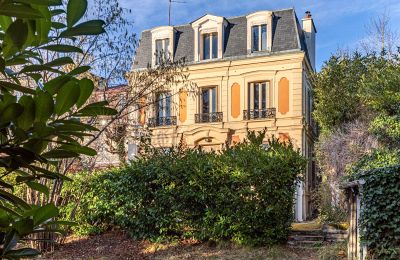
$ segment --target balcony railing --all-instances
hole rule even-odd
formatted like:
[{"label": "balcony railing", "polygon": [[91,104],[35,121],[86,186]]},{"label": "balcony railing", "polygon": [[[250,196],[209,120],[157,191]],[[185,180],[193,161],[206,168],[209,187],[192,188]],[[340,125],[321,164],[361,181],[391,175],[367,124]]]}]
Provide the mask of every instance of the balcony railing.
[{"label": "balcony railing", "polygon": [[276,108],[266,108],[268,109],[256,110],[258,109],[252,110],[244,110],[243,113],[243,119],[246,120],[257,120],[264,119],[275,118],[276,116]]},{"label": "balcony railing", "polygon": [[195,114],[195,123],[203,123],[218,122],[222,122],[223,120],[223,112],[214,112],[212,113],[207,113]]},{"label": "balcony railing", "polygon": [[149,126],[151,127],[168,126],[172,126],[177,124],[177,117],[175,116],[170,116],[168,117],[158,117],[150,118],[148,122]]}]

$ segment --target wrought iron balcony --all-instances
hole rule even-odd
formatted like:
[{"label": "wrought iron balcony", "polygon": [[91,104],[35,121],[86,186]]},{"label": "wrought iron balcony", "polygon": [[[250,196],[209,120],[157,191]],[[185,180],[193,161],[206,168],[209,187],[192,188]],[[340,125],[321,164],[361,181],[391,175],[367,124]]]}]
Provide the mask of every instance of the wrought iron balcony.
[{"label": "wrought iron balcony", "polygon": [[275,118],[276,116],[276,108],[266,108],[268,109],[256,110],[258,109],[250,110],[243,110],[243,119],[246,120],[257,120],[264,119]]},{"label": "wrought iron balcony", "polygon": [[223,112],[214,112],[212,113],[205,113],[195,114],[195,123],[203,123],[218,122],[222,122],[223,120]]},{"label": "wrought iron balcony", "polygon": [[177,117],[175,116],[170,116],[168,117],[158,117],[150,118],[148,122],[148,125],[151,127],[168,126],[172,126],[177,124]]}]

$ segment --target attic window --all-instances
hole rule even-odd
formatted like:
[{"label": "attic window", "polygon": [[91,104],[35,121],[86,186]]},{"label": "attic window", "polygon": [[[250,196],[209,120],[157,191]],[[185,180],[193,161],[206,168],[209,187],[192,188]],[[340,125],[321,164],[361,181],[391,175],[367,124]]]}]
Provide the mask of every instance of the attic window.
[{"label": "attic window", "polygon": [[251,14],[247,16],[247,50],[249,54],[254,52],[265,51],[271,51],[272,47],[272,21],[273,13],[270,11],[262,11]]},{"label": "attic window", "polygon": [[170,42],[168,38],[166,39],[162,39],[156,40],[156,54],[155,52],[156,58],[156,62],[155,60],[156,66],[164,61],[168,60],[170,56],[169,47],[170,44],[168,43]]},{"label": "attic window", "polygon": [[218,34],[216,33],[210,33],[208,34],[204,34],[202,35],[203,39],[203,53],[202,58],[203,60],[212,59],[218,58]]},{"label": "attic window", "polygon": [[151,31],[152,37],[152,51],[153,55],[152,60],[152,64],[153,66],[158,65],[163,61],[171,59],[172,60],[173,59],[174,33],[174,28],[171,26],[161,26],[163,27],[158,27],[154,29]]},{"label": "attic window", "polygon": [[213,59],[222,58],[223,54],[224,32],[225,28],[227,24],[226,20],[222,17],[210,15],[205,15],[192,23],[192,27],[194,31],[194,61],[207,60]]},{"label": "attic window", "polygon": [[252,26],[252,31],[251,29],[252,35],[252,51],[265,51],[267,48],[267,25],[265,24],[260,25]]}]

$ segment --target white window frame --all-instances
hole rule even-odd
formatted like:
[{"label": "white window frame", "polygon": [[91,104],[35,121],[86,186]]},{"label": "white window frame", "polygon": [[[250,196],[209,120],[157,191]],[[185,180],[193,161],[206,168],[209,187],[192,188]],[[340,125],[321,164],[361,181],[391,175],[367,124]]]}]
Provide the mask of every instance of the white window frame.
[{"label": "white window frame", "polygon": [[[201,39],[202,37],[201,44],[201,60],[208,60],[217,59],[218,57],[218,48],[217,51],[217,57],[214,57],[213,54],[213,36],[216,35],[217,39],[217,45],[219,44],[218,33],[216,32],[212,32],[210,33],[206,33],[202,34]],[[204,43],[205,39],[203,39],[207,36],[210,36],[210,40],[209,38],[210,44],[209,51],[210,55],[210,58],[206,59],[205,58],[204,47]]]},{"label": "white window frame", "polygon": [[[173,52],[175,44],[175,29],[171,26],[162,26],[160,27],[155,28],[151,30],[152,40],[152,65],[153,67],[157,65],[157,58],[156,41],[159,40],[163,40],[168,39],[169,41],[169,49],[164,51],[168,52],[169,58],[173,61],[174,54]],[[163,42],[163,49],[165,49],[165,42]]]},{"label": "white window frame", "polygon": [[[156,39],[155,42],[156,49],[155,56],[156,54],[155,61],[155,65],[159,65],[159,61],[161,57],[157,56],[160,54],[159,51],[158,49],[157,51],[157,42],[161,41],[162,48],[161,53],[166,56],[162,57],[163,61],[165,59],[169,59],[171,55],[170,52],[170,40],[169,38],[165,38],[163,39]],[[166,43],[168,40],[168,50],[166,47]]]},{"label": "white window frame", "polygon": [[[265,51],[267,50],[268,34],[267,24],[261,24],[257,25],[253,25],[251,28],[251,48],[252,52],[260,52]],[[258,28],[258,38],[259,36],[258,43],[258,50],[252,50],[254,49],[253,46],[254,41],[253,38],[253,28],[256,27]],[[266,26],[266,38],[265,49],[262,48],[262,27],[265,26]]]},{"label": "white window frame", "polygon": [[248,87],[247,92],[248,90],[247,96],[248,94],[247,109],[248,111],[256,110],[261,111],[262,109],[262,88],[259,88],[258,92],[258,108],[254,108],[254,85],[257,84],[266,84],[265,95],[265,109],[271,108],[271,97],[270,99],[271,93],[271,89],[270,91],[271,86],[271,82],[267,80],[263,81],[253,81],[248,83]]},{"label": "white window frame", "polygon": [[[199,114],[203,114],[203,98],[202,94],[204,90],[208,90],[209,94],[208,93],[209,102],[208,100],[209,104],[208,114],[218,112],[218,87],[216,86],[207,86],[203,87],[200,87],[199,104]],[[212,111],[213,104],[212,95],[212,90],[215,89],[215,111]]]},{"label": "white window frame", "polygon": [[[246,15],[247,21],[247,50],[248,54],[249,54],[253,53],[252,48],[252,27],[255,26],[260,26],[265,24],[266,26],[267,33],[266,38],[267,36],[266,43],[266,50],[262,50],[267,52],[272,50],[272,32],[273,12],[271,11],[262,11],[260,12],[253,13],[247,16]],[[255,54],[259,51],[254,51]],[[261,33],[260,35],[260,40],[261,38]]]},{"label": "white window frame", "polygon": [[215,58],[221,59],[223,57],[224,31],[227,25],[226,21],[223,17],[210,15],[206,15],[191,23],[194,33],[194,60],[195,62],[203,60],[203,35],[211,33],[217,33],[218,43],[218,57]]}]

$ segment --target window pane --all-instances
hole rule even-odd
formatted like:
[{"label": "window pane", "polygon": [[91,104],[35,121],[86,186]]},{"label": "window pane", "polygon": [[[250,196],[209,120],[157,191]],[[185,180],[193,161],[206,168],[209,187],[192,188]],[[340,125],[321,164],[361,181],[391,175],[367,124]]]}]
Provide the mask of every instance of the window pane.
[{"label": "window pane", "polygon": [[262,92],[261,90],[262,94],[261,92],[262,98],[261,96],[262,102],[262,109],[265,110],[266,108],[266,83],[263,83],[262,86]]},{"label": "window pane", "polygon": [[212,34],[212,58],[218,58],[218,39],[217,34]]},{"label": "window pane", "polygon": [[156,64],[159,64],[160,62],[162,50],[163,48],[162,44],[162,40],[156,40]]},{"label": "window pane", "polygon": [[171,115],[171,94],[169,93],[168,92],[165,96],[165,103],[164,116],[166,117],[170,117]]},{"label": "window pane", "polygon": [[267,35],[266,26],[267,25],[262,25],[261,28],[261,50],[266,50]]},{"label": "window pane", "polygon": [[209,113],[209,89],[202,89],[202,103],[201,105],[202,113]]},{"label": "window pane", "polygon": [[165,39],[165,46],[164,50],[163,50],[165,54],[165,58],[168,59],[169,57],[169,39]]},{"label": "window pane", "polygon": [[253,26],[252,29],[252,51],[258,51],[259,49],[259,27],[257,26]]},{"label": "window pane", "polygon": [[203,36],[203,59],[210,59],[210,36],[211,35],[207,34]]},{"label": "window pane", "polygon": [[163,117],[164,115],[164,104],[163,106],[164,100],[164,95],[165,94],[162,93],[158,94],[158,109],[157,107],[158,118]]},{"label": "window pane", "polygon": [[212,101],[211,108],[211,112],[216,112],[217,110],[217,98],[216,87],[215,87],[211,89]]},{"label": "window pane", "polygon": [[259,85],[260,85],[259,83],[255,83],[254,86],[254,110],[258,110],[259,108]]}]

